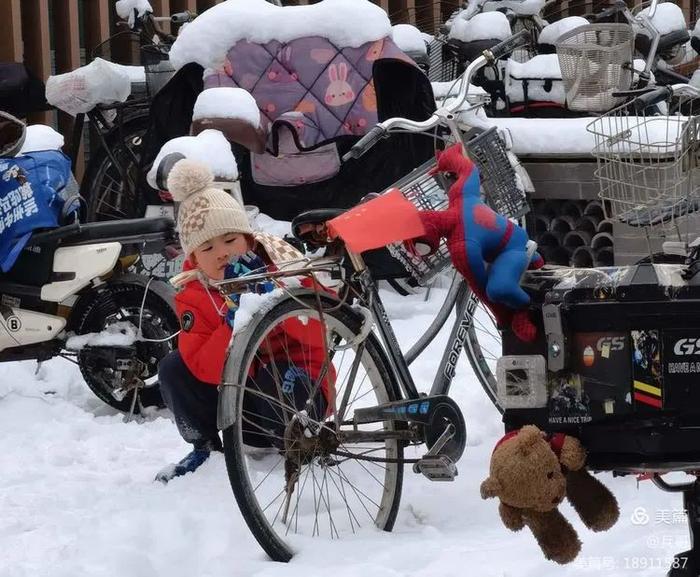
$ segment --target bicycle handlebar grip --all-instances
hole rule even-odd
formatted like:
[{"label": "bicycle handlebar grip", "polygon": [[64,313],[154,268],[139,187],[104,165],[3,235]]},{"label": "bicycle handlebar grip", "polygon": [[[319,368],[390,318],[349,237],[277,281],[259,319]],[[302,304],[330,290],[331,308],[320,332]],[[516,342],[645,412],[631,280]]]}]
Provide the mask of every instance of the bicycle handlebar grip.
[{"label": "bicycle handlebar grip", "polygon": [[673,88],[666,86],[657,88],[635,98],[631,103],[631,104],[636,112],[642,112],[649,107],[653,105],[666,100],[673,95]]},{"label": "bicycle handlebar grip", "polygon": [[516,49],[530,43],[532,38],[530,32],[525,29],[503,41],[484,53],[488,60],[489,59],[498,60],[511,53]]},{"label": "bicycle handlebar grip", "polygon": [[386,132],[384,128],[379,125],[375,126],[356,143],[342,158],[343,162],[345,162],[353,158],[359,158],[386,136]]}]

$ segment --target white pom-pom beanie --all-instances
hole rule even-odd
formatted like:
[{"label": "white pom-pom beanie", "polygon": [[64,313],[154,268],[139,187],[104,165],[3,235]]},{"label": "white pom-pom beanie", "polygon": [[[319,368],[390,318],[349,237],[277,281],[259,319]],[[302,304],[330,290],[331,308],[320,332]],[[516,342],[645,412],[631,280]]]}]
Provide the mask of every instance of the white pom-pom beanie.
[{"label": "white pom-pom beanie", "polygon": [[200,162],[184,159],[176,163],[168,175],[167,181],[168,187],[175,201],[180,202],[177,221],[177,226],[182,247],[187,257],[200,245],[220,235],[233,232],[254,234],[244,209],[234,198],[222,189],[213,188],[214,177],[208,167]]}]

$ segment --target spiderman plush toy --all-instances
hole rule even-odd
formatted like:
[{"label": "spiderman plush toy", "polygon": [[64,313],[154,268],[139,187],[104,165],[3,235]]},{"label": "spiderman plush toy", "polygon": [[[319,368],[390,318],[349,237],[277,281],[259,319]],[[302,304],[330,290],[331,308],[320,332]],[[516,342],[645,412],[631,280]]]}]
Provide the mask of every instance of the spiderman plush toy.
[{"label": "spiderman plush toy", "polygon": [[535,339],[537,331],[526,310],[530,300],[528,295],[519,285],[522,274],[527,268],[540,268],[545,262],[535,250],[536,246],[524,230],[505,217],[495,212],[481,201],[479,170],[462,152],[461,145],[457,144],[438,154],[435,172],[446,173],[448,178],[456,179],[448,190],[449,208],[443,211],[422,211],[418,213],[425,230],[425,235],[414,241],[417,249],[420,244],[427,244],[431,251],[436,250],[442,237],[446,238],[448,249],[454,266],[466,279],[471,289],[494,314],[499,327],[510,326],[518,338],[528,342]]}]

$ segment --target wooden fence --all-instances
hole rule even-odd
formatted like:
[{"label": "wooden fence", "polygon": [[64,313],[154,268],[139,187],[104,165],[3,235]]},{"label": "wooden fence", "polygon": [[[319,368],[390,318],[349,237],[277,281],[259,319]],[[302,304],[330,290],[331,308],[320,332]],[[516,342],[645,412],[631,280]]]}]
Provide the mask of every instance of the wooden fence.
[{"label": "wooden fence", "polygon": [[[118,18],[114,9],[115,0],[0,0],[0,21],[5,31],[0,36],[0,61],[24,61],[33,73],[45,80],[51,75],[72,70],[86,62],[86,56],[97,45],[122,28],[117,25]],[[414,23],[424,31],[434,30],[459,4],[459,0],[373,0],[386,10],[394,23]],[[184,10],[191,10],[199,13],[224,0],[150,0],[156,15],[165,15]],[[550,6],[550,11],[566,14],[581,14],[592,11],[594,4],[600,4],[599,0],[562,0]],[[29,121],[47,123],[56,126],[67,137],[70,133],[73,119],[62,113],[47,112],[33,115]],[[680,4],[686,12],[689,21],[694,22],[698,0],[680,0]],[[284,4],[309,4],[316,0],[285,0]]]}]

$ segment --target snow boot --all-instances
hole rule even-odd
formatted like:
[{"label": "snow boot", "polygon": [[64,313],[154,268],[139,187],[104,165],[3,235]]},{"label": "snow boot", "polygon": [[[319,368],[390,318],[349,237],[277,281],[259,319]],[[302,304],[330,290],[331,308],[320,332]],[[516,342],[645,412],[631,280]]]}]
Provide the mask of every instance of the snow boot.
[{"label": "snow boot", "polygon": [[166,484],[175,477],[179,477],[196,470],[209,458],[211,451],[208,449],[199,449],[195,448],[180,461],[178,463],[169,465],[165,467],[156,475],[155,480],[160,482]]}]

